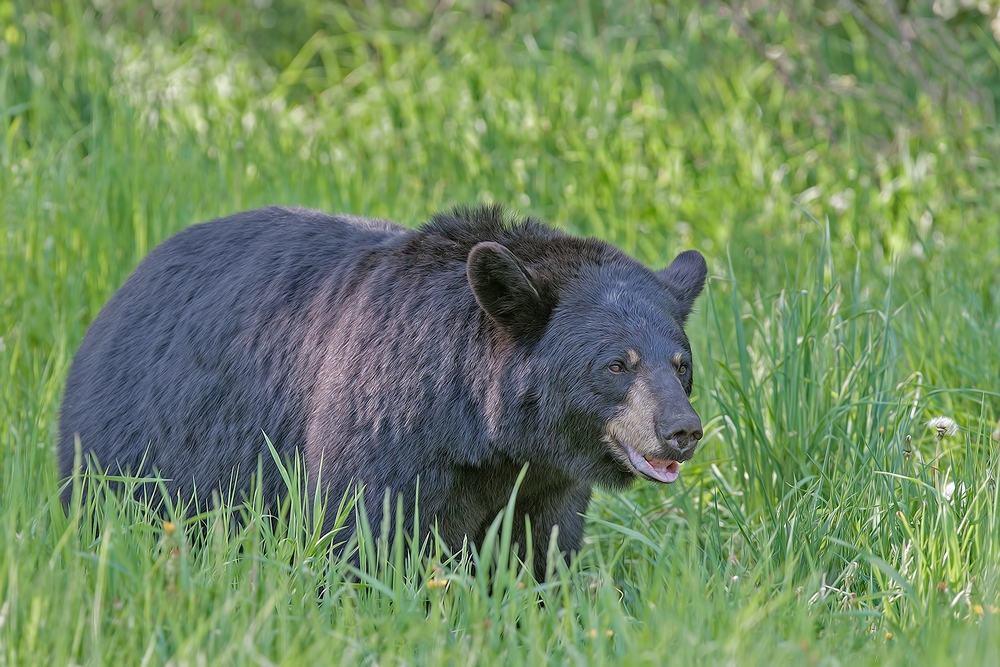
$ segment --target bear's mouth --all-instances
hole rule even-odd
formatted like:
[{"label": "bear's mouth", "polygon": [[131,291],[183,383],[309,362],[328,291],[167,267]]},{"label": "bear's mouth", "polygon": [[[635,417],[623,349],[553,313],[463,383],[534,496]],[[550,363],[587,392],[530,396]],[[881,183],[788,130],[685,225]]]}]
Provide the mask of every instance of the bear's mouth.
[{"label": "bear's mouth", "polygon": [[643,476],[652,481],[669,484],[677,480],[679,476],[679,462],[673,460],[644,456],[625,444],[621,443],[633,468]]}]

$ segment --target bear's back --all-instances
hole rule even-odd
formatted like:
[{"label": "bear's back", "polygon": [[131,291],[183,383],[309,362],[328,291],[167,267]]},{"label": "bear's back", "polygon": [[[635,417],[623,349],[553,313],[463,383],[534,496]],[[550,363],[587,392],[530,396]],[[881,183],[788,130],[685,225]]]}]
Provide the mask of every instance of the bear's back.
[{"label": "bear's back", "polygon": [[304,403],[311,390],[312,379],[304,376],[297,356],[307,348],[318,294],[334,285],[349,292],[352,275],[368,255],[412,233],[388,221],[331,215],[309,210],[268,207],[188,227],[153,249],[94,319],[71,366],[60,416],[60,471],[65,477],[72,473],[77,435],[84,452],[92,451],[107,472],[160,472],[171,490],[192,480],[200,490],[227,486],[231,471],[268,452],[260,431],[266,423],[269,437],[276,445],[301,443]]}]

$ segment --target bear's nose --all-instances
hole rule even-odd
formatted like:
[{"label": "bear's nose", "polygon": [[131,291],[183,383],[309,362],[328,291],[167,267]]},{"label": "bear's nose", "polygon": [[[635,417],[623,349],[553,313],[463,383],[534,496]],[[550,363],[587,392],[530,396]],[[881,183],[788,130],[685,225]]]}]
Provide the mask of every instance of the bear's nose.
[{"label": "bear's nose", "polygon": [[699,418],[695,415],[683,415],[683,416],[661,421],[656,424],[656,433],[661,443],[668,444],[672,441],[676,443],[675,447],[680,453],[687,454],[693,450],[697,443],[703,436],[702,426]]}]

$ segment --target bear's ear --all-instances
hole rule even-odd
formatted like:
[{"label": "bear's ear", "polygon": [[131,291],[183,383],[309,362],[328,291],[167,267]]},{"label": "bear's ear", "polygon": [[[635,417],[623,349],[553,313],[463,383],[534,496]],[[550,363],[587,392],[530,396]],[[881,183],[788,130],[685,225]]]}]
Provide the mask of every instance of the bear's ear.
[{"label": "bear's ear", "polygon": [[499,324],[518,332],[537,332],[544,328],[551,310],[543,300],[544,287],[509,249],[498,242],[479,242],[470,251],[467,262],[467,278],[478,304],[489,317]]},{"label": "bear's ear", "polygon": [[679,254],[669,266],[655,273],[658,279],[667,289],[676,300],[679,310],[676,314],[679,321],[684,323],[691,311],[693,304],[703,289],[707,274],[707,263],[699,251],[689,250]]}]

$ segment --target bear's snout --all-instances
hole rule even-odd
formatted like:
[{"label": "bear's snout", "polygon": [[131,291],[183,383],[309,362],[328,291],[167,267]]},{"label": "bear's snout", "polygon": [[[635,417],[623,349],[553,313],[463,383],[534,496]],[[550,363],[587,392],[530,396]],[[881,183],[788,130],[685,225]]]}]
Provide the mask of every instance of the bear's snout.
[{"label": "bear's snout", "polygon": [[680,384],[661,381],[651,373],[639,377],[630,388],[623,403],[614,418],[607,423],[604,440],[622,455],[619,460],[626,459],[635,473],[657,482],[670,483],[677,479],[679,472],[678,464],[690,460],[703,433],[701,421],[689,402]]},{"label": "bear's snout", "polygon": [[688,460],[692,457],[698,442],[703,436],[702,425],[698,416],[688,407],[682,414],[672,414],[668,417],[656,420],[655,428],[656,434],[668,458],[682,462]]}]

